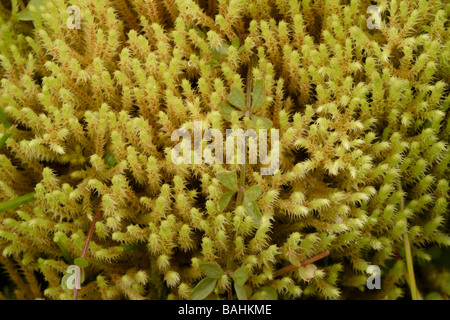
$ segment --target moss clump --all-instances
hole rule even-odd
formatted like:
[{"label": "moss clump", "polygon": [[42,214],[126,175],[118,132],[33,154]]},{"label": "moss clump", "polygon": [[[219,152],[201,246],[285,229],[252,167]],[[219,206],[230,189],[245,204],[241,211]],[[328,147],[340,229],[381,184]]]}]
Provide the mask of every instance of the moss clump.
[{"label": "moss clump", "polygon": [[[191,298],[246,299],[351,299],[387,299],[449,296],[448,265],[443,259],[450,244],[448,221],[449,106],[450,6],[443,1],[377,1],[378,11],[366,13],[371,1],[227,0],[74,0],[69,3],[79,8],[79,30],[65,0],[1,1],[0,6],[0,265],[10,280],[1,285],[0,298],[35,299],[71,299],[74,291],[79,299],[186,299]],[[181,128],[192,134],[201,123],[201,134],[212,128],[223,134],[224,145],[226,129],[268,129],[273,153],[279,150],[279,164],[271,174],[260,174],[267,165],[259,162],[206,163],[191,150],[187,163],[175,164],[172,151],[177,145],[172,133]],[[67,269],[81,260],[84,278],[79,290],[71,290]],[[378,266],[381,273],[381,289],[368,289],[369,265]],[[379,28],[369,28],[368,20],[379,22]]]}]

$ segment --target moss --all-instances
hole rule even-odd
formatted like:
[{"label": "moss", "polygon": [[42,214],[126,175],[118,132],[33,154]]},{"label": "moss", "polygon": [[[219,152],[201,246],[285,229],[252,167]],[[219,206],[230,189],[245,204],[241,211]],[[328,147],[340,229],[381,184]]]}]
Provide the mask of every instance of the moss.
[{"label": "moss", "polygon": [[[450,46],[448,15],[450,6],[443,1],[376,1],[379,11],[366,12],[373,1],[308,1],[80,0],[70,1],[76,8],[68,13],[66,1],[0,1],[0,6],[0,197],[0,265],[9,280],[2,279],[0,298],[33,299],[140,299],[186,299],[191,298],[238,299],[387,299],[448,296],[448,266],[430,253],[450,245],[448,213],[449,62]],[[206,138],[183,155],[187,161],[176,164],[174,131],[194,136],[199,124],[201,135],[215,129],[214,142],[226,144],[226,130],[268,129],[268,158],[279,152],[279,162],[207,162],[197,154],[201,148],[205,157]],[[67,271],[77,257],[84,276],[80,290],[73,290]],[[373,264],[381,269],[381,289],[369,289],[367,285]],[[80,8],[80,26],[73,15]]]}]

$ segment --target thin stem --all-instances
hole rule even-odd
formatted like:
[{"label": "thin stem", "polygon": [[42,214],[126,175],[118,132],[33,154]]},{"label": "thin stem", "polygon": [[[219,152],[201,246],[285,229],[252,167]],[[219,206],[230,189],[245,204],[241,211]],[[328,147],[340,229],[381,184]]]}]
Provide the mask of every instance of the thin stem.
[{"label": "thin stem", "polygon": [[408,279],[409,279],[408,283],[410,288],[412,300],[419,300],[417,288],[415,278],[413,263],[411,249],[408,233],[406,230],[404,239],[405,253],[407,266],[408,274]]},{"label": "thin stem", "polygon": [[157,266],[156,261],[156,257],[152,254],[150,257],[150,268],[151,280],[150,280],[153,285],[154,291],[156,293],[156,297],[153,297],[154,300],[158,300],[165,299],[164,286],[160,277]]},{"label": "thin stem", "polygon": [[[319,254],[301,262],[301,266],[305,266],[309,264],[313,263],[329,255],[330,252],[327,248],[327,250]],[[284,274],[288,272],[297,270],[300,267],[291,264],[291,265],[284,267],[276,272],[275,271],[274,278],[280,275]]]},{"label": "thin stem", "polygon": [[[237,196],[236,203],[236,207],[241,206],[244,201],[244,197],[245,187],[244,189],[245,181],[245,176],[247,157],[247,135],[244,140],[244,162],[241,169],[239,180],[239,190]],[[246,106],[247,110],[245,116],[249,116],[251,105],[251,98],[252,76],[252,63],[250,63],[248,67],[247,73],[246,94],[247,92],[246,99]],[[230,240],[230,252],[227,259],[227,264],[226,269],[231,270],[233,259],[234,243]],[[228,293],[228,299],[231,300],[232,296],[230,296],[231,288]]]},{"label": "thin stem", "polygon": [[[99,206],[89,229],[87,237],[80,257],[84,259],[86,255],[95,229],[95,225],[98,220],[100,216],[101,211],[101,207],[99,204]],[[74,291],[73,300],[77,300],[78,296],[78,289],[74,287]]]},{"label": "thin stem", "polygon": [[231,285],[227,288],[228,296],[228,300],[232,300],[232,290]]},{"label": "thin stem", "polygon": [[[408,233],[408,225],[406,224],[404,240],[404,245],[406,262],[407,266],[408,276],[408,281],[407,281],[410,288],[412,300],[417,300],[419,299],[418,292],[416,284],[414,270],[412,254],[411,250],[411,246]],[[400,210],[404,210],[404,198],[402,197],[400,204]],[[402,191],[401,184],[399,186],[399,190]]]}]

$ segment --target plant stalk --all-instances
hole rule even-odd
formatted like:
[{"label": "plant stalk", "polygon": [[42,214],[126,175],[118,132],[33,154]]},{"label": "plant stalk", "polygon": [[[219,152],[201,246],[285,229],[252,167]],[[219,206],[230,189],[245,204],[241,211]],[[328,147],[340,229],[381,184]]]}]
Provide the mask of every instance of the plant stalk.
[{"label": "plant stalk", "polygon": [[[86,255],[95,229],[95,225],[99,218],[101,213],[101,205],[99,205],[99,206],[92,222],[85,242],[84,247],[81,254],[80,258],[85,258]],[[77,300],[78,298],[78,289],[74,287],[74,291],[73,300]]]},{"label": "plant stalk", "polygon": [[[327,248],[327,250],[319,254],[301,262],[301,266],[305,266],[309,264],[313,263],[319,260],[324,258],[329,255],[330,252]],[[280,275],[284,274],[291,271],[297,270],[300,267],[291,264],[291,265],[284,267],[276,272],[275,272],[273,277],[275,278]]]},{"label": "plant stalk", "polygon": [[[419,300],[418,296],[418,292],[416,284],[414,270],[412,254],[411,250],[411,246],[408,233],[409,232],[408,227],[408,225],[406,224],[404,240],[405,258],[406,258],[407,270],[408,274],[407,276],[408,280],[407,282],[410,288],[412,301],[413,300]],[[404,199],[402,195],[402,198],[400,202],[400,210],[404,210]],[[402,188],[400,183],[399,188],[399,190],[402,191]]]},{"label": "plant stalk", "polygon": [[[241,169],[238,186],[239,190],[237,196],[236,203],[236,207],[241,206],[244,201],[244,196],[245,188],[244,190],[245,180],[245,176],[247,157],[247,137],[245,137],[244,142],[244,162]],[[250,63],[248,67],[247,73],[246,94],[246,104],[247,110],[245,116],[249,116],[250,111],[251,107],[251,99],[252,77],[252,63]],[[233,256],[234,245],[231,240],[230,248],[230,252],[227,259],[227,264],[226,269],[231,271]],[[228,299],[231,300],[232,298],[231,286],[228,291]]]},{"label": "plant stalk", "polygon": [[419,300],[419,298],[416,284],[414,271],[413,262],[410,243],[408,233],[408,231],[405,232],[404,242],[406,261],[407,265],[408,277],[408,283],[410,288],[412,300]]}]

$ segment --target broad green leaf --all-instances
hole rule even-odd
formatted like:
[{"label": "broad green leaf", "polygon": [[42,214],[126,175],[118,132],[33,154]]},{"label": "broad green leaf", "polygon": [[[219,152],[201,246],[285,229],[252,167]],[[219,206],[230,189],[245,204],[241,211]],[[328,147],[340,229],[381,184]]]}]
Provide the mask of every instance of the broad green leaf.
[{"label": "broad green leaf", "polygon": [[88,261],[84,258],[77,258],[75,259],[74,260],[74,264],[80,267],[81,268],[85,268],[89,265]]},{"label": "broad green leaf", "polygon": [[45,1],[47,0],[31,0],[28,4],[26,9],[22,11],[17,14],[17,19],[21,21],[32,21],[32,14],[29,9],[29,8],[32,4],[40,14],[41,12],[40,8],[41,6],[45,7]]},{"label": "broad green leaf", "polygon": [[245,289],[242,287],[244,286],[238,285],[235,281],[234,286],[236,293],[238,299],[241,300],[247,300],[247,295]]},{"label": "broad green leaf", "polygon": [[228,45],[223,44],[217,48],[211,50],[211,58],[212,58],[218,61],[226,57],[228,53]]},{"label": "broad green leaf", "polygon": [[114,167],[117,163],[117,162],[113,153],[109,152],[108,152],[105,157],[105,160],[104,160],[106,164],[110,167]]},{"label": "broad green leaf", "polygon": [[290,253],[289,255],[288,253],[289,262],[290,260],[291,264],[297,267],[300,267],[301,265],[301,263],[296,255],[292,253]]},{"label": "broad green leaf", "polygon": [[211,70],[214,70],[219,64],[217,60],[212,59],[205,63],[207,65],[209,65]]},{"label": "broad green leaf", "polygon": [[232,119],[232,112],[234,111],[238,112],[239,117],[241,117],[243,113],[242,112],[242,111],[235,110],[234,108],[227,104],[223,102],[222,102],[220,103],[219,104],[219,108],[222,115],[226,120],[231,121]]},{"label": "broad green leaf", "polygon": [[0,203],[0,212],[2,212],[19,206],[24,204],[35,200],[35,191],[30,193],[22,196],[11,200]]},{"label": "broad green leaf", "polygon": [[201,271],[208,277],[210,278],[217,279],[221,278],[224,274],[224,272],[217,264],[209,263],[203,263],[205,264],[201,264],[200,267]]},{"label": "broad green leaf", "polygon": [[263,86],[263,79],[259,79],[255,81],[253,89],[252,98],[252,111],[255,111],[259,109],[264,104],[265,100],[265,94]]},{"label": "broad green leaf", "polygon": [[266,286],[262,287],[260,290],[262,293],[263,291],[263,299],[266,300],[278,300],[278,296],[276,292],[273,288]]},{"label": "broad green leaf", "polygon": [[189,300],[202,300],[206,298],[210,293],[212,293],[216,285],[217,281],[217,279],[207,277],[200,281],[197,285],[193,290],[189,296]]},{"label": "broad green leaf", "polygon": [[240,44],[240,42],[238,38],[236,38],[232,40],[231,44],[237,48],[239,48]]},{"label": "broad green leaf", "polygon": [[226,172],[221,172],[216,175],[216,177],[220,182],[223,185],[229,189],[234,191],[238,191],[237,176],[236,172],[234,171],[228,172],[230,171],[224,171]]},{"label": "broad green leaf", "polygon": [[235,270],[231,276],[235,283],[236,283],[240,286],[243,286],[247,280],[248,278],[248,272],[249,272],[248,268],[244,267],[241,267],[236,270]]},{"label": "broad green leaf", "polygon": [[32,13],[27,9],[25,9],[17,14],[17,19],[21,21],[32,21]]},{"label": "broad green leaf", "polygon": [[231,89],[230,96],[229,94],[228,100],[232,105],[244,111],[245,111],[246,107],[246,101],[244,93],[240,88],[236,86],[232,86]]},{"label": "broad green leaf", "polygon": [[219,211],[221,212],[226,209],[232,197],[235,193],[236,192],[230,191],[232,192],[227,192],[222,195],[219,201]]},{"label": "broad green leaf", "polygon": [[248,215],[252,217],[253,222],[257,225],[259,225],[261,222],[262,215],[260,211],[257,206],[257,205],[255,201],[245,201],[244,199],[244,207]]},{"label": "broad green leaf", "polygon": [[262,192],[262,188],[258,185],[254,185],[246,190],[245,193],[246,196],[249,201],[254,201],[260,196]]},{"label": "broad green leaf", "polygon": [[317,269],[317,267],[313,264],[309,264],[305,266],[300,266],[298,270],[299,274],[303,280],[308,281],[314,277],[315,272]]},{"label": "broad green leaf", "polygon": [[252,122],[254,126],[257,130],[262,129],[268,129],[272,128],[273,124],[273,122],[269,119],[264,117],[252,116]]}]

